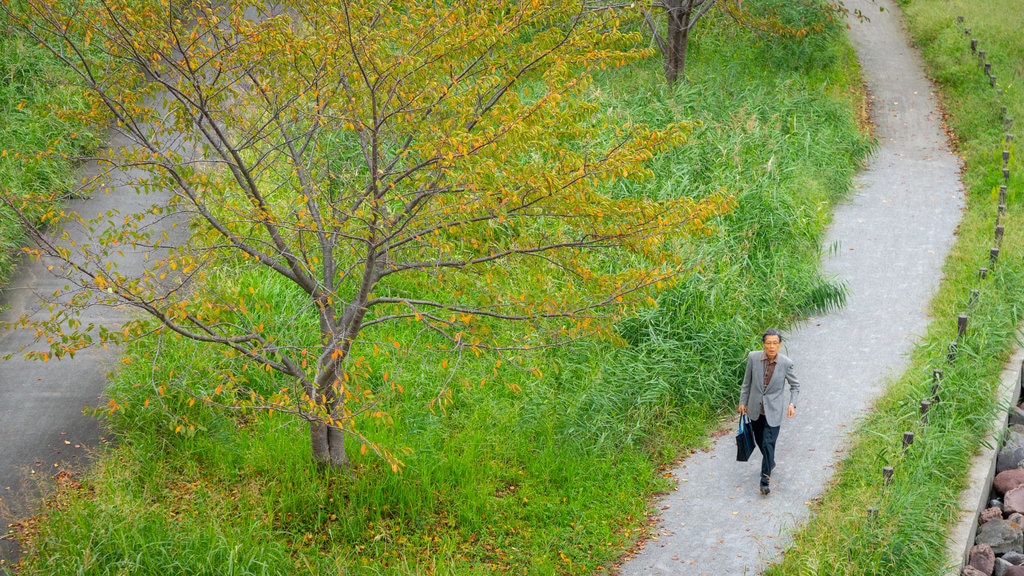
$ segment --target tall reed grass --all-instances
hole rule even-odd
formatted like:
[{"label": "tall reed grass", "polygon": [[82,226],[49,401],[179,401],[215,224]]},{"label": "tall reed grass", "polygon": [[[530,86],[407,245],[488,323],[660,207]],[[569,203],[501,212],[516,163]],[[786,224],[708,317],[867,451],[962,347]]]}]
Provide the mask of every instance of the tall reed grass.
[{"label": "tall reed grass", "polygon": [[[74,157],[96,146],[99,141],[96,128],[85,125],[75,118],[75,112],[85,110],[87,105],[82,92],[69,73],[23,35],[9,26],[5,16],[0,15],[0,194],[16,197],[30,190],[71,190]],[[0,204],[0,285],[5,284],[25,238],[18,222]]]}]

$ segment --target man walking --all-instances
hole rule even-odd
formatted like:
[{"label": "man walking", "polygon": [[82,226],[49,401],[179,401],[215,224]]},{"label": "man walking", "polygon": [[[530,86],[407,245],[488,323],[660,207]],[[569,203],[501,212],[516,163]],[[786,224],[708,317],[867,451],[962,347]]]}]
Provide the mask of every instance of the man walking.
[{"label": "man walking", "polygon": [[[784,409],[788,418],[793,418],[800,385],[795,373],[792,360],[779,352],[782,337],[776,329],[769,329],[762,336],[763,351],[751,351],[748,356],[738,408],[739,414],[746,414],[751,418],[755,441],[762,455],[760,491],[763,496],[769,494],[771,474],[775,466],[775,448]],[[790,398],[788,406],[784,405],[784,382],[789,382]],[[754,410],[748,414],[748,405]]]}]

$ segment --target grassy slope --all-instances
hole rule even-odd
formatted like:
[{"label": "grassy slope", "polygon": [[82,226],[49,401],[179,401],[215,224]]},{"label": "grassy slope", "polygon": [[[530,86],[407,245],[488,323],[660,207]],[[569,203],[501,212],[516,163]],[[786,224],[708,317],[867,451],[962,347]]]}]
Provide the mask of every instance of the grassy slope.
[{"label": "grassy slope", "polygon": [[[647,499],[667,485],[658,466],[705,442],[721,415],[734,405],[741,359],[763,328],[838,301],[842,290],[817,276],[818,240],[834,201],[847,191],[854,170],[869,147],[855,124],[862,105],[852,53],[839,32],[801,40],[764,42],[726,20],[707,19],[691,51],[690,83],[671,91],[662,84],[658,60],[600,74],[594,95],[612,116],[626,115],[655,125],[686,118],[704,121],[689,146],[655,160],[656,181],[618,193],[703,195],[722,187],[738,195],[740,206],[711,241],[691,248],[702,263],[682,284],[661,296],[659,308],[620,326],[627,348],[589,341],[529,358],[546,376],[511,370],[494,379],[492,358],[467,359],[454,376],[411,348],[402,378],[407,390],[388,405],[394,426],[366,428],[377,440],[410,447],[404,473],[395,476],[373,458],[356,455],[353,474],[323,476],[312,470],[304,428],[282,417],[235,420],[214,413],[178,394],[152,395],[153,388],[180,377],[182,366],[215,361],[176,339],[142,342],[132,348],[110,394],[123,407],[109,420],[120,441],[88,475],[59,494],[45,512],[24,567],[24,574],[117,573],[257,574],[262,573],[471,574],[475,573],[588,574],[609,567],[646,528]],[[235,283],[252,286],[278,313],[287,314],[292,299],[274,279],[238,272]],[[425,408],[448,381],[454,393],[443,411]],[[192,424],[197,434],[175,433],[182,424]],[[782,220],[801,224],[780,229],[770,223]],[[413,339],[399,327],[395,339]]]},{"label": "grassy slope", "polygon": [[[66,76],[66,72],[31,42],[8,27],[4,17],[0,16],[0,128],[0,194],[16,196],[26,190],[70,189],[73,169],[70,159],[96,146],[99,142],[96,134],[73,117],[73,111],[83,111],[86,105],[79,90]],[[9,277],[14,255],[25,239],[20,227],[4,208],[0,207],[0,286]]]},{"label": "grassy slope", "polygon": [[[945,534],[957,515],[958,492],[965,486],[968,465],[991,419],[998,376],[1011,349],[1024,307],[1021,213],[1021,178],[1015,144],[1011,148],[1011,178],[1007,215],[1002,219],[1006,232],[995,273],[987,281],[978,280],[978,267],[988,266],[988,255],[993,239],[1004,144],[1000,106],[1007,105],[1010,117],[1024,116],[1024,102],[1019,87],[1024,53],[1018,40],[1024,17],[1013,0],[998,0],[981,4],[963,1],[911,0],[904,5],[909,27],[937,81],[950,128],[955,132],[965,163],[964,181],[969,191],[968,206],[953,253],[945,266],[945,281],[930,307],[935,319],[913,356],[911,366],[878,403],[876,412],[862,423],[849,458],[844,460],[834,483],[815,508],[815,518],[797,537],[796,544],[773,574],[937,574],[943,571]],[[966,312],[971,289],[980,290],[979,302],[970,312],[970,329],[955,365],[946,365],[947,343],[956,338],[956,316]],[[960,14],[988,56],[1005,94],[998,98],[970,50],[969,39],[955,23]],[[940,402],[926,427],[917,418],[918,402],[930,394],[931,375],[934,368],[945,369]],[[898,453],[903,431],[915,431],[918,439],[905,456]],[[884,488],[880,471],[887,464],[896,468],[894,485]],[[870,506],[879,510],[878,518],[869,521],[866,511]]]}]

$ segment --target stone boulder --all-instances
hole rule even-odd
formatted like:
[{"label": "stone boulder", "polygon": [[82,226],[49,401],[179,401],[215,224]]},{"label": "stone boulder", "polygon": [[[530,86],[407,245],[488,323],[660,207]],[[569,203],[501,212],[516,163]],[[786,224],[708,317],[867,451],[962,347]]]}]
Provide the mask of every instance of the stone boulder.
[{"label": "stone boulder", "polygon": [[[1018,432],[1016,427],[1009,431],[1006,439],[997,455],[996,470],[997,473],[1020,467],[1020,463],[1024,460],[1024,432]],[[1019,428],[1024,428],[1024,425],[1018,425]],[[1014,409],[1020,411],[1020,407]]]},{"label": "stone boulder", "polygon": [[1002,508],[996,507],[990,507],[982,511],[979,515],[979,520],[978,518],[979,525],[989,521],[1003,518]]},{"label": "stone boulder", "polygon": [[997,557],[995,561],[993,576],[1005,576],[1006,570],[1013,565],[1008,562],[1002,558]]},{"label": "stone boulder", "polygon": [[1015,406],[1009,411],[1008,418],[1008,423],[1010,426],[1017,425],[1024,425],[1024,409],[1019,406]]},{"label": "stone boulder", "polygon": [[1009,566],[1003,576],[1024,576],[1024,566],[1013,565],[1015,566]]},{"label": "stone boulder", "polygon": [[1008,552],[1002,556],[1002,559],[1006,561],[1012,565],[1024,565],[1024,554],[1016,552]]},{"label": "stone boulder", "polygon": [[1024,461],[1024,447],[1008,445],[1002,448],[997,455],[996,462],[996,471],[997,473],[1018,468],[1021,462]]},{"label": "stone boulder", "polygon": [[961,576],[992,576],[991,574],[982,572],[976,568],[970,565],[966,565],[961,572]]},{"label": "stone boulder", "polygon": [[1024,468],[1014,468],[997,473],[993,482],[993,486],[1000,494],[1004,494],[1024,484]]},{"label": "stone boulder", "polygon": [[987,522],[978,528],[975,544],[988,544],[997,556],[1011,552],[1024,553],[1024,534],[1019,524],[1006,520],[998,519]]},{"label": "stone boulder", "polygon": [[1024,513],[1024,486],[1019,486],[1005,493],[1004,498],[1003,511],[1005,515],[1009,516],[1018,513]]},{"label": "stone boulder", "polygon": [[974,567],[987,576],[991,576],[994,570],[995,562],[995,555],[992,548],[987,544],[977,544],[970,549],[968,557],[969,559],[968,564]]}]

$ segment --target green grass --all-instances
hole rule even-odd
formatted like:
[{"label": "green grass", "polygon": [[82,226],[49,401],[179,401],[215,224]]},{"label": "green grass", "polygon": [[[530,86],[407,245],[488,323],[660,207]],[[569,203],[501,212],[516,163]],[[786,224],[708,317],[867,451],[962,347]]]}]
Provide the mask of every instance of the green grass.
[{"label": "green grass", "polygon": [[[218,357],[172,336],[132,344],[109,392],[117,407],[108,422],[118,441],[92,470],[54,496],[41,518],[38,533],[27,543],[22,574],[282,574],[588,574],[606,572],[647,529],[650,497],[671,486],[661,467],[703,444],[735,404],[743,357],[764,329],[843,302],[843,288],[818,274],[819,240],[834,203],[848,191],[853,173],[871,146],[856,124],[864,105],[853,55],[838,29],[806,40],[764,40],[718,16],[702,21],[689,60],[689,84],[665,88],[657,59],[599,74],[592,96],[608,114],[660,126],[679,119],[702,121],[690,144],[652,161],[656,177],[636,187],[621,182],[613,193],[702,197],[724,188],[740,201],[712,238],[687,245],[696,265],[691,275],[659,297],[659,306],[616,327],[623,343],[584,341],[522,358],[544,376],[510,366],[495,374],[495,357],[463,357],[456,372],[447,369],[422,346],[407,346],[400,362],[374,365],[405,385],[404,393],[386,396],[391,426],[377,419],[360,422],[363,432],[384,445],[406,447],[404,472],[394,475],[383,462],[352,447],[353,469],[348,473],[321,474],[312,465],[306,428],[289,417],[215,412],[184,392],[207,389]],[[224,270],[237,286],[253,285],[274,314],[289,315],[295,304],[280,281],[252,270]],[[416,341],[412,327],[388,327],[388,340]],[[274,389],[272,378],[248,373],[249,384]],[[446,402],[431,403],[445,387],[452,391]]]},{"label": "green grass", "polygon": [[[97,130],[84,124],[76,118],[76,113],[84,111],[87,105],[81,91],[70,78],[67,70],[56,63],[22,34],[9,26],[5,16],[0,14],[0,129],[0,194],[16,197],[29,191],[51,190],[70,191],[72,184],[73,158],[95,147],[99,142]],[[14,265],[17,252],[25,240],[23,230],[6,208],[0,205],[0,286],[6,282]]]},{"label": "green grass", "polygon": [[[814,508],[814,519],[796,535],[796,543],[769,574],[876,574],[927,575],[943,573],[946,566],[945,535],[959,516],[958,494],[966,485],[971,457],[978,451],[998,406],[995,396],[999,375],[1015,342],[1024,308],[1021,214],[1020,175],[1015,146],[1011,146],[1011,175],[1006,216],[1002,220],[1006,233],[994,273],[985,281],[978,279],[978,269],[989,265],[989,249],[993,246],[998,186],[1002,181],[1003,126],[999,107],[1006,104],[1009,116],[1020,117],[1024,111],[1019,84],[1023,55],[1018,38],[1024,19],[1016,2],[998,1],[983,4],[914,0],[903,3],[909,26],[940,89],[941,100],[965,161],[964,181],[968,188],[968,209],[961,224],[956,245],[944,268],[945,280],[930,306],[933,322],[912,357],[908,371],[891,385],[854,436],[853,448],[840,467],[832,485]],[[970,49],[969,39],[955,22],[959,14],[987,53],[1004,94],[998,98]],[[919,402],[930,395],[933,369],[944,369],[940,403],[932,410],[927,426],[919,422]],[[955,364],[946,363],[947,344],[956,339],[956,316],[968,312],[970,325]],[[903,455],[900,450],[903,431],[915,431],[915,444]],[[894,484],[884,487],[880,470],[888,464],[895,468]],[[978,303],[968,311],[970,290],[979,290]],[[868,507],[880,511],[874,520],[867,516]]]}]

